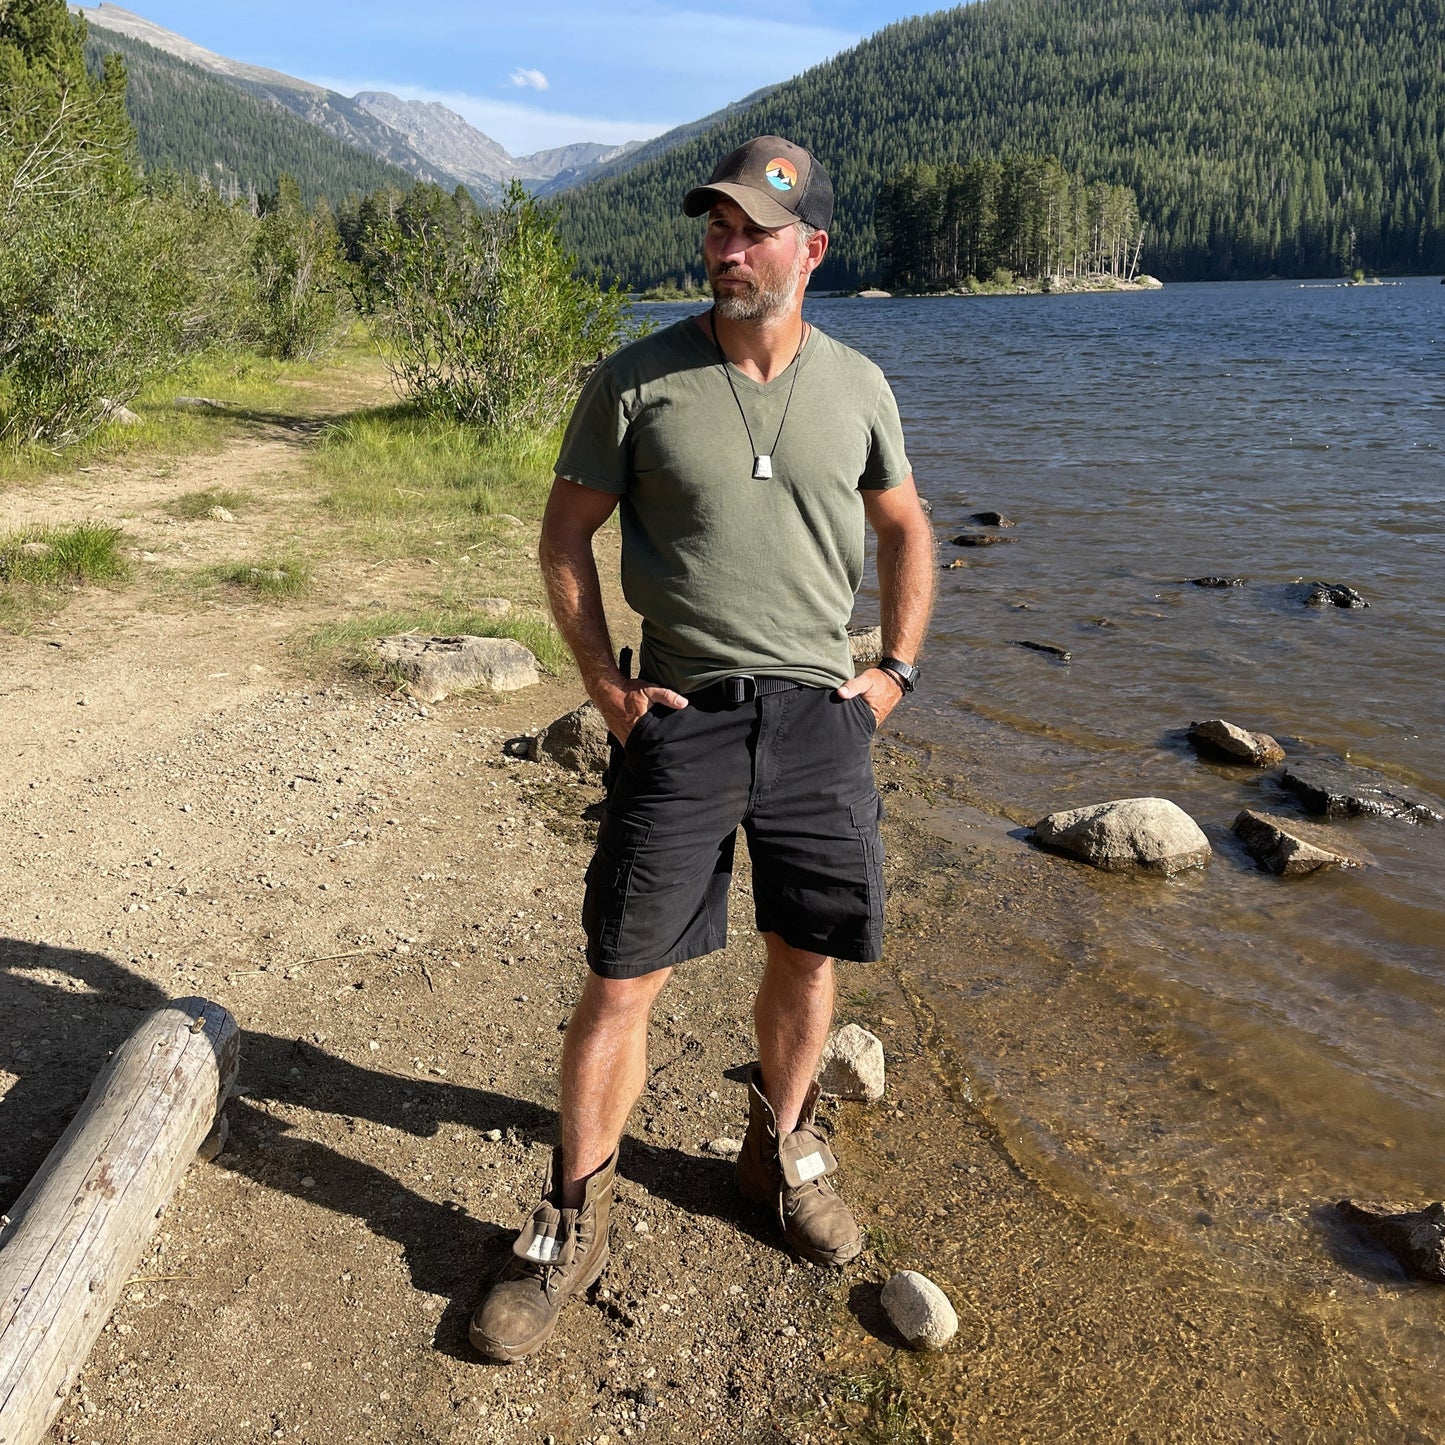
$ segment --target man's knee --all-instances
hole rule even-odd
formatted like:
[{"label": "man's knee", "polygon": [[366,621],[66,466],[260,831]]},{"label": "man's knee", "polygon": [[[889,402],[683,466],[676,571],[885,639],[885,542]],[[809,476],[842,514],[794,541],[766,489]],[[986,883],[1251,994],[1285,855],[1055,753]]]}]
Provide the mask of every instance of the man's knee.
[{"label": "man's knee", "polygon": [[581,998],[573,1016],[574,1020],[584,1015],[589,1022],[603,1025],[625,1023],[647,1015],[655,999],[673,971],[667,967],[632,978],[607,978],[588,970]]},{"label": "man's knee", "polygon": [[767,953],[767,964],[770,971],[801,978],[826,976],[832,967],[833,959],[828,955],[796,948],[788,944],[777,933],[763,933]]}]

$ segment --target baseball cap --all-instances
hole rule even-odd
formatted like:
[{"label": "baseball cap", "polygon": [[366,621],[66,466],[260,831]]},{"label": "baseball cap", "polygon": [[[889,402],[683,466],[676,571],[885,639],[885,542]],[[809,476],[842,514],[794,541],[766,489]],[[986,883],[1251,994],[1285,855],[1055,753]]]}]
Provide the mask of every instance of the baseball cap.
[{"label": "baseball cap", "polygon": [[832,220],[834,195],[831,181],[821,164],[805,149],[775,134],[754,138],[728,154],[716,167],[706,185],[693,188],[684,198],[683,213],[691,218],[706,213],[720,196],[735,202],[755,224],[774,230],[801,220],[816,229],[826,229]]}]

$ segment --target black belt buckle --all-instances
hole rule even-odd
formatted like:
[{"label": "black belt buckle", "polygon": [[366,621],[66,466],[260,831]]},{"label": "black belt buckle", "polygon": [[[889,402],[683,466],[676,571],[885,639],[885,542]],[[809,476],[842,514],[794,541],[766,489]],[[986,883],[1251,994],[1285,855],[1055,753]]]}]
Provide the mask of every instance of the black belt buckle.
[{"label": "black belt buckle", "polygon": [[722,679],[722,684],[724,701],[731,706],[753,701],[757,695],[757,681],[752,675],[735,675]]}]

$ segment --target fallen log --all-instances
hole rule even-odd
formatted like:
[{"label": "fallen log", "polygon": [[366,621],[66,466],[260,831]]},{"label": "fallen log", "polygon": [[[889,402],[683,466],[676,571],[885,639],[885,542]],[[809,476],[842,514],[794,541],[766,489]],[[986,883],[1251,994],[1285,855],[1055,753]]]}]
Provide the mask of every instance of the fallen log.
[{"label": "fallen log", "polygon": [[0,1226],[0,1445],[33,1445],[44,1436],[141,1257],[161,1213],[215,1122],[237,1072],[240,1033],[226,1009],[200,998],[184,998],[148,1015],[103,1068],[80,1110]]}]

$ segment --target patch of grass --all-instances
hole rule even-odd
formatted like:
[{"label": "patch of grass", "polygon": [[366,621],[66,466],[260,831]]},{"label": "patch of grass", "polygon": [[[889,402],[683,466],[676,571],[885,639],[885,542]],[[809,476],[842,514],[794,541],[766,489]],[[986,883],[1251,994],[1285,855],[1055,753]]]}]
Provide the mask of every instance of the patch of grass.
[{"label": "patch of grass", "polygon": [[225,584],[241,588],[261,597],[277,599],[297,596],[309,590],[313,577],[310,567],[301,558],[288,558],[221,564],[201,569],[194,578],[203,585],[208,583]]},{"label": "patch of grass", "polygon": [[68,526],[36,528],[18,532],[0,539],[0,583],[39,586],[75,585],[123,579],[129,570],[120,549],[122,530],[106,523],[86,522]]},{"label": "patch of grass", "polygon": [[163,510],[173,517],[182,520],[196,520],[206,517],[214,507],[221,507],[233,513],[242,511],[251,499],[250,494],[242,490],[220,487],[210,487],[180,495],[163,504]]},{"label": "patch of grass", "polygon": [[394,406],[365,412],[327,428],[313,457],[317,474],[328,486],[323,502],[337,518],[371,524],[384,550],[409,550],[415,541],[405,524],[422,523],[433,537],[438,527],[458,534],[483,535],[507,529],[505,514],[530,522],[540,518],[548,493],[560,436],[554,433],[517,438],[490,438],[473,427]]},{"label": "patch of grass", "polygon": [[315,655],[329,655],[348,667],[380,677],[387,670],[368,643],[377,638],[416,631],[428,636],[448,636],[465,635],[512,638],[528,648],[546,668],[556,674],[568,666],[571,658],[561,637],[546,619],[533,615],[487,616],[456,608],[442,608],[379,612],[323,625],[305,639],[305,649]]}]

